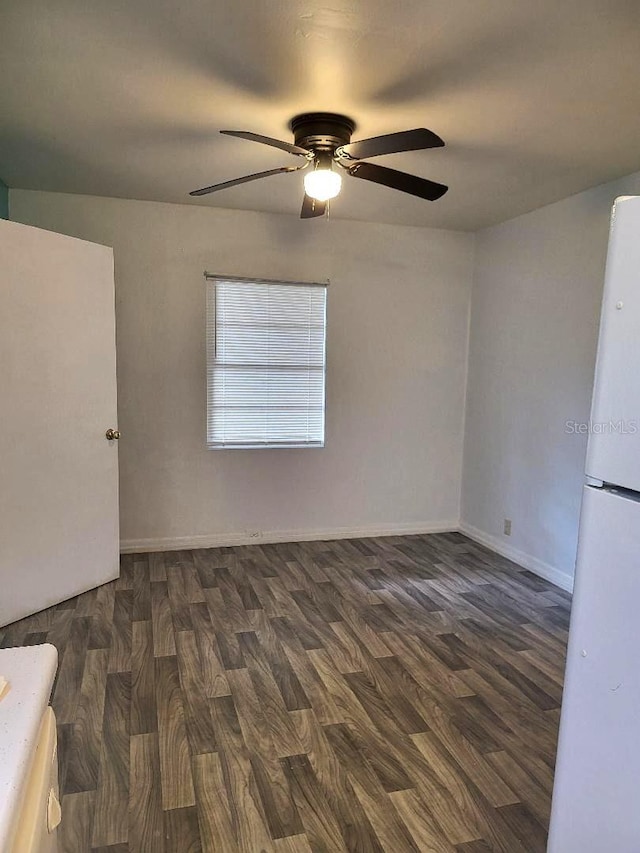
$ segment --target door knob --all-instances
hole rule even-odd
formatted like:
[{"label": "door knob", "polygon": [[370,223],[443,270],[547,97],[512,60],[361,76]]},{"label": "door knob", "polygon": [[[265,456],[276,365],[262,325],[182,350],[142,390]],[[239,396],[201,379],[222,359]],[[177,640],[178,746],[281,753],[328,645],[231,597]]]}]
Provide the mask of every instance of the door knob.
[{"label": "door knob", "polygon": [[114,440],[118,440],[120,437],[120,432],[118,429],[108,428],[105,434],[107,439],[111,441]]}]

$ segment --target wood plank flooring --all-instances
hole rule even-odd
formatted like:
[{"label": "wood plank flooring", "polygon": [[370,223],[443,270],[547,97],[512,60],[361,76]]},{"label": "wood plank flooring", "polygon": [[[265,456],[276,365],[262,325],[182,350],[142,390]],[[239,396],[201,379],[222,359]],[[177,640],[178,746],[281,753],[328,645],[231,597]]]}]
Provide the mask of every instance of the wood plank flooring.
[{"label": "wood plank flooring", "polygon": [[58,720],[60,779],[63,797],[62,850],[68,853],[199,853],[304,853],[326,851],[469,853],[541,853],[545,851],[570,604],[569,595],[456,533],[145,554],[123,557],[120,579],[0,630],[2,646],[52,642],[61,656],[52,702]]}]

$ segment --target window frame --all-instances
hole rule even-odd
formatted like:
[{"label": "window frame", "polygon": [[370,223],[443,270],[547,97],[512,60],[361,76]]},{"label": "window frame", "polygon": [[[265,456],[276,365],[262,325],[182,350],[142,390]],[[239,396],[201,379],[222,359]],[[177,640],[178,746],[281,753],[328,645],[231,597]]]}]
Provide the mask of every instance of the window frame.
[{"label": "window frame", "polygon": [[[205,420],[205,445],[208,450],[239,450],[320,449],[325,447],[326,437],[326,429],[327,323],[329,279],[324,282],[285,280],[215,274],[205,271],[204,275],[206,291],[205,326],[206,371]],[[312,287],[324,289],[323,335],[322,346],[323,357],[322,374],[323,391],[322,400],[322,441],[314,442],[271,441],[259,442],[218,442],[214,443],[209,440],[209,424],[212,417],[210,410],[210,392],[211,376],[216,367],[217,351],[217,297],[216,288],[218,283],[257,284],[299,287]],[[213,330],[213,341],[210,334],[211,326]]]}]

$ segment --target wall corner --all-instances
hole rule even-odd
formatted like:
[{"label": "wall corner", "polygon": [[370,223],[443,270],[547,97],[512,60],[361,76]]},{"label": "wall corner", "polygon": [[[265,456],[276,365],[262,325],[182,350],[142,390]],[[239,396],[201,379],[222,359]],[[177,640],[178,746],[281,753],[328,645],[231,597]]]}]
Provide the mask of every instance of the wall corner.
[{"label": "wall corner", "polygon": [[0,219],[4,219],[8,220],[10,218],[9,213],[9,187],[0,179]]}]

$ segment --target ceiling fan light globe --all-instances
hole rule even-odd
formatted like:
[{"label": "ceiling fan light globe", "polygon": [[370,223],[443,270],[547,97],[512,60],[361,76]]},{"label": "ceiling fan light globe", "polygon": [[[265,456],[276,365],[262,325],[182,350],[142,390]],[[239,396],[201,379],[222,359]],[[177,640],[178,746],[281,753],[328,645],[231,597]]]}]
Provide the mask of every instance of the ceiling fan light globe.
[{"label": "ceiling fan light globe", "polygon": [[340,192],[342,181],[341,175],[329,168],[318,168],[313,171],[306,174],[304,178],[304,185],[306,194],[317,201],[326,201],[336,197]]}]

